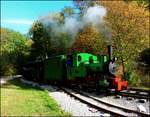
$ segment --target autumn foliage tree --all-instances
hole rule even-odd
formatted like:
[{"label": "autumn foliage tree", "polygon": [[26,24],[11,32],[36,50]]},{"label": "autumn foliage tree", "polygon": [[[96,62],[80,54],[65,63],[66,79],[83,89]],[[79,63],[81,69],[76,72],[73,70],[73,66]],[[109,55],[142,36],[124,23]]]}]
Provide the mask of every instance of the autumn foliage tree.
[{"label": "autumn foliage tree", "polygon": [[150,10],[150,1],[148,0],[134,0],[136,1],[132,0],[123,0],[126,2],[130,3],[131,2],[138,5],[139,6],[144,7]]},{"label": "autumn foliage tree", "polygon": [[126,63],[130,64],[131,60],[135,60],[135,58],[143,49],[148,47],[149,45],[149,11],[142,7],[140,7],[135,4],[129,3],[131,4],[126,3],[123,1],[99,1],[96,3],[102,5],[107,8],[107,12],[106,21],[109,26],[112,30],[112,38],[114,47],[114,55],[115,55],[121,59],[123,64]]},{"label": "autumn foliage tree", "polygon": [[[84,8],[86,9],[90,6],[95,5],[95,4],[104,6],[107,10],[107,14],[105,18],[105,22],[108,27],[109,27],[110,31],[112,34],[112,40],[113,44],[114,54],[117,57],[121,60],[122,64],[127,63],[129,63],[137,57],[138,53],[140,53],[143,49],[148,47],[149,33],[149,11],[147,10],[143,7],[138,6],[138,5],[122,1],[96,1],[92,2],[92,5],[88,0],[87,7]],[[85,26],[82,30],[81,29],[76,37],[72,47],[71,46],[72,51],[78,51],[96,53],[100,53],[104,54],[105,53],[105,49],[107,45],[105,42],[105,40],[107,41],[104,36],[91,26],[89,25],[90,26]],[[49,31],[45,33],[45,29],[40,27],[43,27],[41,23],[39,26],[33,25],[35,31],[33,37],[34,43],[37,38],[37,42],[40,45],[36,48],[39,48],[39,51],[34,51],[36,52],[43,53],[44,54],[51,51],[52,49],[48,50],[50,49],[52,45],[57,45],[58,43],[58,46],[56,46],[57,51],[54,52],[59,53],[65,53],[67,44],[69,39],[69,35],[66,34],[68,33],[63,33],[59,36],[54,37],[54,33],[49,30]],[[58,13],[58,15],[54,14],[54,18],[59,21],[60,27],[64,22],[64,18],[74,14],[73,10],[71,8],[67,8],[62,11],[62,12]],[[52,40],[56,42],[53,44]],[[51,36],[53,36],[54,39],[53,40]],[[32,45],[35,46],[35,43]],[[81,10],[80,8],[79,6],[79,10]],[[36,31],[39,33],[35,33]],[[40,36],[37,35],[40,34]]]},{"label": "autumn foliage tree", "polygon": [[91,26],[92,25],[87,25],[85,28],[80,31],[75,40],[75,41],[72,46],[72,51],[85,52],[87,52],[95,54],[104,54],[105,51],[106,53],[106,42],[102,35],[101,36],[97,29]]}]

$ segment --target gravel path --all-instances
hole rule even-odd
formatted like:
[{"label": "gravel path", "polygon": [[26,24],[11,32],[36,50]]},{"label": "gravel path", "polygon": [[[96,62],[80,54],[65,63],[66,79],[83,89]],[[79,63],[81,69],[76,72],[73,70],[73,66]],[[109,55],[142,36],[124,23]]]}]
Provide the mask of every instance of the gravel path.
[{"label": "gravel path", "polygon": [[38,86],[49,91],[49,96],[53,97],[63,110],[70,113],[74,116],[95,116],[104,117],[102,116],[109,117],[110,115],[111,114],[104,113],[97,110],[88,106],[85,104],[84,104],[77,100],[71,97],[62,91],[57,88],[53,86],[47,85],[39,85],[36,83],[22,79],[20,80],[24,83],[30,84],[34,86]]},{"label": "gravel path", "polygon": [[6,82],[15,78],[21,78],[23,76],[21,75],[17,75],[13,76],[4,76],[0,77],[0,84],[2,85],[8,83]]},{"label": "gravel path", "polygon": [[50,90],[49,93],[50,96],[54,98],[64,111],[71,113],[74,116],[110,116],[109,114],[101,112],[95,109],[90,107],[85,104],[84,104],[77,100],[72,97],[71,97],[62,91],[57,89],[56,87],[48,86],[49,85],[45,85],[43,86],[42,87],[42,88]]}]

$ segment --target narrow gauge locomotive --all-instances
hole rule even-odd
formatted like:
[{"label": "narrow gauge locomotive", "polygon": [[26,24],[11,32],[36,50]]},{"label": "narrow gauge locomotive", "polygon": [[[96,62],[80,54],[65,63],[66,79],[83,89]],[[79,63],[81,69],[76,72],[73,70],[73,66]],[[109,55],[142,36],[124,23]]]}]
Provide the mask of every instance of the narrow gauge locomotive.
[{"label": "narrow gauge locomotive", "polygon": [[108,45],[108,52],[109,56],[103,55],[98,55],[98,56],[88,53],[75,53],[71,55],[62,55],[51,57],[39,62],[31,62],[24,65],[23,66],[23,76],[27,79],[40,82],[54,82],[66,84],[73,84],[71,83],[80,84],[87,84],[92,82],[93,83],[95,87],[103,88],[105,89],[112,88],[118,91],[122,90],[127,88],[127,81],[124,80],[119,77],[115,76],[115,61],[110,59],[112,59],[112,47]]}]

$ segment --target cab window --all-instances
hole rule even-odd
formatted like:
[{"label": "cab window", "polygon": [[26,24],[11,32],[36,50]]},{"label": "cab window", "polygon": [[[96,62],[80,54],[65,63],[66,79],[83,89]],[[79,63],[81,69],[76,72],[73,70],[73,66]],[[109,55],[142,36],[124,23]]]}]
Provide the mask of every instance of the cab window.
[{"label": "cab window", "polygon": [[81,61],[82,59],[80,55],[78,57],[78,61]]},{"label": "cab window", "polygon": [[93,57],[91,55],[89,58],[89,63],[93,63]]}]

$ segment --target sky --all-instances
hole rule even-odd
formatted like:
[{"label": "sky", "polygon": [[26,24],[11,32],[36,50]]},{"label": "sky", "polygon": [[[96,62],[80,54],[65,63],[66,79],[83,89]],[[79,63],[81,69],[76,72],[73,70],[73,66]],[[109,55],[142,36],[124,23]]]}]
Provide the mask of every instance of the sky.
[{"label": "sky", "polygon": [[73,2],[70,0],[63,1],[65,0],[60,1],[56,0],[58,1],[46,0],[48,1],[1,1],[1,27],[9,28],[19,32],[23,34],[26,34],[32,25],[32,23],[36,20],[41,16],[47,15],[49,13],[58,12],[62,10],[65,6],[73,6]]}]

